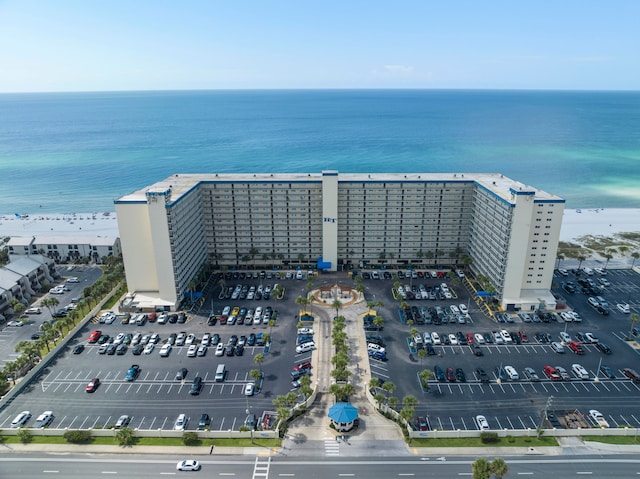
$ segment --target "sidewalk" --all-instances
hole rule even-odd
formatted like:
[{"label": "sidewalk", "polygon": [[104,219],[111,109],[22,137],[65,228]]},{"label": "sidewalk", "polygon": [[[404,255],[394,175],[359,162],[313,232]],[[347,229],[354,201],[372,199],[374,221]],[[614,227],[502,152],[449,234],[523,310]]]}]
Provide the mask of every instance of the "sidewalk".
[{"label": "sidewalk", "polygon": [[[306,414],[292,423],[283,442],[283,454],[291,455],[350,456],[370,456],[375,447],[376,456],[391,456],[408,455],[409,452],[398,425],[376,412],[375,408],[367,399],[365,390],[371,377],[365,336],[361,316],[368,311],[365,299],[342,308],[339,314],[345,317],[350,359],[349,368],[351,372],[350,382],[354,385],[356,392],[350,399],[351,404],[359,410],[360,424],[358,429],[345,434],[347,440],[339,439],[344,436],[329,428],[328,410],[335,402],[335,397],[327,392],[332,383],[330,360],[332,356],[331,325],[335,311],[332,307],[315,304],[310,308],[317,319],[318,348],[314,364],[314,371],[319,392],[315,401]],[[323,370],[318,364],[327,365]]]}]

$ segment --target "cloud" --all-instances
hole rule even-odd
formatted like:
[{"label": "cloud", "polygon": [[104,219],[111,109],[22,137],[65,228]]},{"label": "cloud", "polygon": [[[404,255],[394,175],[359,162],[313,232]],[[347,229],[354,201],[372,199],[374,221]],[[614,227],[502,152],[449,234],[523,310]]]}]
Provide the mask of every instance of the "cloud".
[{"label": "cloud", "polygon": [[414,66],[398,65],[385,65],[383,68],[385,72],[392,75],[401,76],[405,76],[412,75],[414,71]]}]

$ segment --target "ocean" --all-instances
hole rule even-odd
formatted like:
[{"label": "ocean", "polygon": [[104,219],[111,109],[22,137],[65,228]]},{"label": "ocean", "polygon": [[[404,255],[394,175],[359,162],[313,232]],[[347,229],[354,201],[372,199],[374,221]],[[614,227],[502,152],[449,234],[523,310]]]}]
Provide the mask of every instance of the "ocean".
[{"label": "ocean", "polygon": [[565,198],[569,208],[640,208],[640,92],[381,90],[303,90],[299,91],[202,91],[0,94],[0,162],[3,182],[0,191],[0,213],[54,213],[114,211],[114,199],[176,173],[317,172],[327,169],[352,172],[497,172]]}]

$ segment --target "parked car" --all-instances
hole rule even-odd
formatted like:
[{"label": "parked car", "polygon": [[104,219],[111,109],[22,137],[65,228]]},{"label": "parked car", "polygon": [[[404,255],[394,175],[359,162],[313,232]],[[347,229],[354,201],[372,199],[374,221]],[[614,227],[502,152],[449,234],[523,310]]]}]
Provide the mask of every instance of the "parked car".
[{"label": "parked car", "polygon": [[488,430],[491,428],[490,427],[487,420],[485,416],[481,415],[477,415],[476,418],[476,423],[478,427],[478,429],[482,431],[484,430]]},{"label": "parked car", "polygon": [[44,412],[40,415],[37,417],[35,425],[36,428],[44,428],[50,425],[54,419],[54,417],[53,412],[49,410]]}]

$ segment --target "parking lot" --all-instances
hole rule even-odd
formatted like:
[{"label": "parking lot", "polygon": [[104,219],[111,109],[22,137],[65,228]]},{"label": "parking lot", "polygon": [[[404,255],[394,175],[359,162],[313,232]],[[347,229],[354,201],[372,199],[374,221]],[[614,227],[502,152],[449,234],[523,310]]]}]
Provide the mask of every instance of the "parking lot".
[{"label": "parking lot", "polygon": [[[186,429],[195,429],[203,412],[211,417],[210,429],[220,431],[237,430],[244,422],[248,411],[260,420],[274,412],[273,398],[293,391],[290,372],[294,364],[311,358],[311,353],[295,354],[298,307],[294,299],[306,293],[306,282],[290,278],[237,278],[227,280],[224,287],[234,289],[238,284],[259,287],[278,283],[285,287],[285,299],[226,299],[220,284],[212,283],[201,302],[201,310],[187,316],[185,322],[147,322],[143,325],[94,322],[88,325],[50,365],[0,416],[0,428],[7,427],[18,412],[29,409],[34,416],[51,409],[55,416],[50,428],[110,427],[123,414],[130,415],[132,428],[170,430],[181,413],[191,419]],[[623,367],[636,367],[638,356],[623,340],[630,330],[629,316],[613,308],[606,317],[587,304],[587,296],[579,293],[569,294],[562,289],[563,275],[556,278],[554,293],[562,295],[583,320],[579,322],[525,322],[522,316],[512,315],[509,322],[499,323],[484,316],[463,285],[450,281],[451,298],[406,300],[410,307],[422,308],[466,305],[469,311],[464,323],[450,322],[406,325],[399,311],[400,300],[392,289],[395,279],[364,279],[366,301],[383,303],[377,309],[385,319],[384,330],[376,333],[384,339],[387,361],[369,360],[371,376],[396,384],[392,395],[401,399],[410,394],[419,400],[415,415],[427,417],[431,428],[456,430],[477,429],[475,416],[484,414],[491,428],[534,429],[542,424],[544,410],[554,411],[599,409],[613,427],[625,425],[640,426],[640,416],[636,405],[640,388],[622,375]],[[246,346],[242,356],[216,356],[211,346],[203,357],[187,357],[188,346],[174,346],[168,357],[160,357],[159,350],[172,333],[195,334],[197,344],[205,333],[219,333],[221,342],[227,344],[231,336],[271,333],[273,341],[268,352],[260,345]],[[411,326],[421,333],[436,332],[443,338],[492,333],[505,329],[515,338],[510,344],[481,343],[482,356],[477,356],[468,344],[433,344],[434,354],[420,357],[417,345],[407,337]],[[150,354],[133,355],[131,346],[123,355],[99,354],[100,344],[87,344],[88,334],[97,329],[114,338],[120,333],[160,334],[159,343]],[[640,312],[640,277],[629,270],[610,270],[607,277],[610,284],[601,294],[612,304],[629,303],[631,312]],[[567,349],[562,355],[553,350],[549,341],[560,341],[560,332],[567,332],[574,340],[577,332],[591,332],[612,349],[610,356],[600,352],[594,344],[583,344],[584,354],[579,356]],[[220,317],[225,308],[246,310],[271,307],[277,324],[272,330],[265,322],[221,325]],[[431,379],[427,391],[422,388],[417,374],[424,369],[434,370],[437,364],[444,371],[462,368],[466,382]],[[265,378],[251,397],[243,393],[252,369],[262,369]],[[565,367],[571,379],[561,381],[549,379],[542,371],[545,365]],[[427,277],[400,281],[434,288],[447,279]],[[520,375],[520,379],[511,381],[497,377],[500,370],[511,365]],[[585,366],[589,380],[575,378],[570,369],[575,362]],[[140,364],[141,372],[134,381],[125,381],[126,370],[133,364]],[[317,276],[314,287],[336,283],[336,276],[330,274]],[[190,395],[192,380],[199,375],[205,383],[199,395]],[[215,382],[214,375],[219,364],[226,364],[227,374],[224,382]],[[93,394],[84,392],[88,382],[99,376],[101,384]],[[617,377],[607,380],[599,368],[605,364]],[[525,379],[524,370],[530,366],[537,374],[538,380]],[[481,382],[476,368],[483,368],[490,382]],[[175,380],[178,369],[188,369],[185,380]],[[71,353],[76,344],[86,345],[80,354]],[[256,354],[265,354],[261,366],[254,361]],[[217,317],[214,325],[207,322],[212,311]],[[528,340],[515,343],[521,332]],[[341,273],[338,282],[351,281]]]},{"label": "parking lot", "polygon": [[[499,323],[483,315],[462,285],[451,287],[457,297],[449,300],[406,300],[409,305],[419,309],[439,305],[445,311],[450,305],[469,304],[469,316],[465,323],[421,324],[406,325],[400,320],[398,312],[399,301],[392,296],[392,280],[364,280],[368,295],[385,303],[381,311],[385,319],[384,330],[375,334],[383,336],[388,361],[370,361],[372,375],[383,381],[391,381],[397,387],[392,394],[401,399],[410,394],[419,400],[415,415],[427,417],[431,428],[454,430],[479,429],[474,417],[481,414],[486,417],[491,428],[534,429],[542,425],[544,411],[564,411],[577,409],[585,413],[594,408],[602,412],[613,427],[625,425],[640,426],[640,414],[636,405],[640,392],[640,387],[624,377],[622,370],[627,367],[637,368],[638,356],[623,340],[630,331],[629,314],[622,313],[615,308],[616,303],[629,303],[631,312],[640,312],[640,277],[630,270],[610,270],[606,276],[610,284],[602,293],[612,307],[609,316],[603,316],[587,303],[588,296],[578,293],[571,295],[562,290],[561,286],[566,277],[557,276],[554,292],[566,298],[569,308],[577,312],[582,321],[566,323],[558,316],[550,322],[525,322],[520,315],[511,315],[510,322]],[[468,333],[481,333],[484,339],[487,333],[505,330],[514,338],[511,344],[480,344],[482,356],[476,356],[469,345],[433,345],[435,354],[420,358],[414,343],[407,339],[410,326],[421,333],[436,332],[443,339],[459,332],[466,338]],[[576,332],[591,332],[611,348],[612,353],[608,355],[599,351],[594,344],[581,344],[584,355],[574,354],[567,346],[563,354],[556,353],[546,341],[561,341],[560,334],[564,330],[576,341]],[[430,379],[428,392],[421,387],[418,374],[422,369],[434,370],[437,364],[443,371],[463,369],[466,382]],[[547,365],[567,369],[569,380],[550,380],[542,369]],[[519,374],[520,380],[499,379],[499,370],[511,365]],[[589,374],[589,380],[578,379],[571,370],[574,363],[582,364]],[[433,289],[442,279],[413,279],[413,285],[420,282]],[[600,369],[602,365],[609,366],[617,379],[607,379]],[[476,368],[483,368],[491,382],[480,382]],[[536,372],[537,380],[530,380],[523,373],[528,366]],[[521,331],[528,342],[515,343]],[[401,279],[402,284],[409,283],[409,279]]]},{"label": "parking lot", "polygon": [[[285,298],[280,301],[271,296],[268,300],[224,299],[220,285],[213,286],[202,302],[202,308],[195,314],[187,314],[183,324],[176,321],[163,323],[146,321],[143,325],[124,324],[118,319],[108,324],[95,319],[84,328],[16,401],[4,410],[0,419],[0,428],[7,427],[18,412],[28,410],[35,416],[46,410],[53,410],[55,418],[49,427],[63,428],[112,427],[121,415],[131,416],[131,428],[172,430],[177,416],[183,413],[190,419],[187,429],[195,429],[202,413],[210,414],[212,430],[239,430],[248,414],[256,414],[261,428],[267,414],[274,418],[275,407],[272,402],[276,397],[293,391],[290,372],[296,363],[310,359],[311,353],[295,354],[297,316],[299,309],[294,299],[306,290],[302,281],[279,279],[285,287]],[[101,343],[88,344],[88,336],[97,329],[112,340],[121,333],[133,336],[137,333],[143,335],[160,334],[159,342],[150,354],[134,355],[131,344],[122,355],[99,354]],[[221,343],[227,345],[224,356],[215,356],[215,347],[209,346],[204,356],[188,357],[189,345],[173,346],[167,358],[159,355],[161,347],[171,336],[181,332],[196,336],[194,344],[199,344],[204,334],[219,334]],[[261,320],[259,324],[250,323],[221,325],[220,315],[226,306],[252,309],[272,307],[277,326],[271,328]],[[272,337],[270,350],[259,341],[252,346],[245,345],[242,355],[227,355],[229,338],[270,333]],[[232,289],[238,284],[256,287],[275,284],[275,280],[246,278],[229,281]],[[252,369],[263,370],[264,378],[250,397],[244,394],[245,385],[256,380],[249,375]],[[132,382],[124,379],[131,364],[139,364],[141,373]],[[195,376],[203,378],[203,386],[198,395],[189,394]],[[216,382],[214,377],[219,364],[225,364],[227,373],[223,382]],[[100,386],[92,393],[85,392],[86,385],[95,377],[100,378]],[[185,380],[176,380],[176,372],[185,367],[188,371]],[[72,349],[79,344],[86,346],[80,354],[73,354]],[[264,354],[264,361],[259,365],[253,360],[257,354]],[[216,315],[215,324],[209,325],[211,311]]]}]

